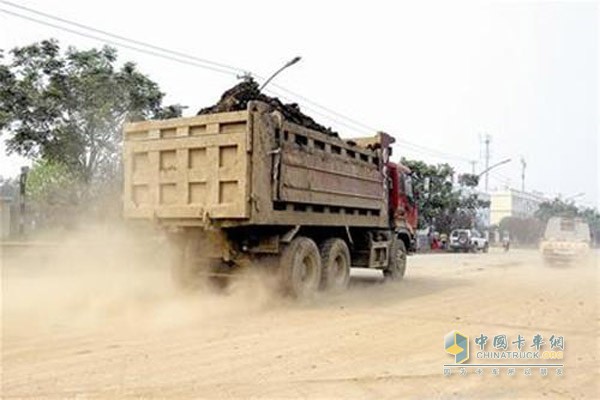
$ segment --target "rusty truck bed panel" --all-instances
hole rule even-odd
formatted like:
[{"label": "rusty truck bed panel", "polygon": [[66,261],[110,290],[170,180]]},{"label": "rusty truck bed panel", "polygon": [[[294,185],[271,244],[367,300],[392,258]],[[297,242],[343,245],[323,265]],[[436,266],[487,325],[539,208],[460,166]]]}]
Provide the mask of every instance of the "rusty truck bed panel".
[{"label": "rusty truck bed panel", "polygon": [[250,111],[221,113],[195,117],[127,124],[125,128],[125,216],[131,218],[155,218],[165,224],[185,226],[203,225],[209,222],[221,226],[254,225],[324,225],[382,227],[387,226],[387,205],[384,182],[378,152],[349,144],[338,138],[325,135],[285,121],[281,115],[267,112],[266,107],[260,103],[251,105]]}]

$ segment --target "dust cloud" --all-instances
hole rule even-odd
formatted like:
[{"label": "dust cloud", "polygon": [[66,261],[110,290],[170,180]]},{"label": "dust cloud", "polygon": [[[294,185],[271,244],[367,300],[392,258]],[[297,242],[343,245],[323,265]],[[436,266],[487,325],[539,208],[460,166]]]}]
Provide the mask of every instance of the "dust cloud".
[{"label": "dust cloud", "polygon": [[[12,398],[356,398],[389,399],[401,397],[422,398],[502,398],[509,391],[519,398],[553,398],[558,393],[570,398],[598,398],[598,350],[589,344],[598,340],[598,263],[545,267],[539,251],[530,249],[492,250],[487,254],[457,254],[417,255],[411,258],[405,281],[385,284],[375,271],[354,271],[349,290],[342,293],[321,295],[308,304],[280,297],[270,286],[258,267],[221,292],[203,290],[183,294],[172,287],[169,270],[170,248],[160,234],[99,227],[63,236],[61,243],[6,249],[2,256],[3,316],[1,397]],[[455,328],[472,335],[502,333],[530,338],[537,333],[564,335],[567,345],[564,376],[534,374],[530,376],[442,376],[442,365],[450,359],[442,347],[443,336]]]},{"label": "dust cloud", "polygon": [[54,235],[52,242],[35,241],[25,246],[5,246],[2,250],[2,312],[3,332],[5,336],[30,336],[33,332],[50,333],[67,329],[86,330],[120,329],[125,330],[169,329],[221,318],[233,318],[237,315],[261,311],[282,303],[273,301],[277,295],[271,280],[264,277],[263,271],[243,271],[224,289],[216,290],[207,286],[191,292],[184,292],[174,287],[169,268],[175,257],[175,250],[163,233],[148,229],[134,229],[120,225],[116,226],[98,225],[62,235],[58,241]]}]

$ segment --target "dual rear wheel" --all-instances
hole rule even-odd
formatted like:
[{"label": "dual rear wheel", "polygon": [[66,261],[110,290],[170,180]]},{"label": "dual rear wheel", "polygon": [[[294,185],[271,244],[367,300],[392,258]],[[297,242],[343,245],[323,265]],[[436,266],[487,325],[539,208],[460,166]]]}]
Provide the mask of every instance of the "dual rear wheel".
[{"label": "dual rear wheel", "polygon": [[[282,274],[282,281],[287,292],[296,297],[306,297],[316,292],[319,288],[331,291],[343,291],[348,285],[350,277],[351,260],[349,248],[344,240],[337,238],[331,238],[326,240],[318,247],[312,239],[305,237],[297,237],[285,248],[280,260],[280,270]],[[395,238],[390,246],[388,267],[383,272],[386,279],[394,281],[401,280],[405,274],[407,262],[407,253],[405,243],[399,238]]]},{"label": "dual rear wheel", "polygon": [[[284,291],[291,296],[300,298],[309,297],[321,289],[338,292],[344,290],[348,285],[350,278],[351,258],[349,248],[345,241],[339,238],[329,238],[318,246],[313,239],[301,236],[292,240],[283,250],[279,258],[279,271]],[[189,237],[179,243],[180,256],[173,269],[173,277],[176,284],[181,288],[192,288],[197,287],[202,275],[208,275],[208,281],[217,286],[222,287],[225,280],[216,261],[203,257],[197,241]],[[395,280],[401,279],[404,275],[406,267],[406,248],[401,239],[395,239],[391,246],[389,254],[389,266],[383,271],[386,279]]]},{"label": "dual rear wheel", "polygon": [[348,284],[350,276],[350,253],[348,247],[344,241],[338,238],[327,239],[319,248],[313,240],[307,237],[297,237],[283,250],[280,260],[280,271],[284,288],[286,292],[295,297],[306,297],[312,295],[320,288],[337,291],[343,290]]}]

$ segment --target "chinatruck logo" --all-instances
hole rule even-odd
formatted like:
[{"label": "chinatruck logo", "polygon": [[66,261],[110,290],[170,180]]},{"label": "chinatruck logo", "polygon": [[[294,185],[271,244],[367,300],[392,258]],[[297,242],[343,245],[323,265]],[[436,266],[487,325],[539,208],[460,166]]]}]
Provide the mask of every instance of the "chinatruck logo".
[{"label": "chinatruck logo", "polygon": [[467,375],[470,368],[475,368],[474,372],[479,375],[483,374],[485,368],[491,368],[491,375],[499,375],[505,369],[507,375],[515,375],[521,368],[524,375],[530,375],[539,370],[540,375],[545,376],[549,374],[549,369],[559,376],[563,374],[564,364],[560,363],[548,362],[548,360],[562,360],[564,356],[565,341],[563,337],[555,334],[545,335],[538,333],[529,337],[519,334],[511,336],[501,333],[491,336],[481,333],[474,340],[474,346],[475,351],[471,352],[470,347],[470,337],[454,330],[444,336],[444,351],[454,357],[454,364],[444,364],[444,375],[451,376],[453,369],[458,369],[459,375]]},{"label": "chinatruck logo", "polygon": [[465,362],[469,359],[469,337],[464,335],[457,331],[452,331],[445,336],[445,348],[446,352],[455,356],[455,364],[461,364]]}]

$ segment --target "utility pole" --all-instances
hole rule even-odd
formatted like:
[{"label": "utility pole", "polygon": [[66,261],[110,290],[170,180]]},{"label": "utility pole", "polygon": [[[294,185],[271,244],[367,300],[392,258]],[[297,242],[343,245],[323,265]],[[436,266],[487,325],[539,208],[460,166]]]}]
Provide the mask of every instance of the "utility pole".
[{"label": "utility pole", "polygon": [[476,173],[476,165],[477,161],[476,160],[472,160],[470,161],[472,168],[472,174],[475,175]]},{"label": "utility pole", "polygon": [[525,190],[525,170],[527,165],[524,158],[522,156],[521,158],[521,191],[524,192]]},{"label": "utility pole", "polygon": [[21,169],[21,173],[19,177],[19,208],[18,233],[21,238],[25,235],[26,215],[26,187],[29,170],[29,167],[23,166]]},{"label": "utility pole", "polygon": [[[488,133],[487,135],[486,133],[484,142],[485,144],[485,171],[489,171],[490,151],[490,147],[491,137]],[[489,172],[486,172],[485,175],[485,192],[488,192],[488,182]]]}]

